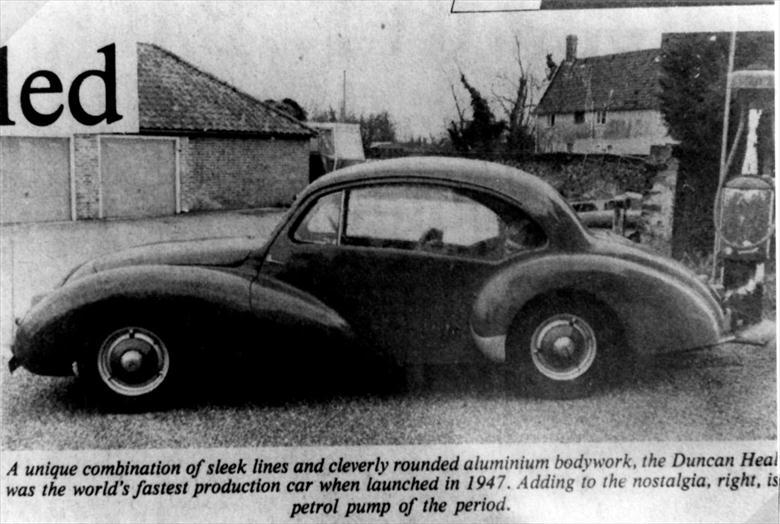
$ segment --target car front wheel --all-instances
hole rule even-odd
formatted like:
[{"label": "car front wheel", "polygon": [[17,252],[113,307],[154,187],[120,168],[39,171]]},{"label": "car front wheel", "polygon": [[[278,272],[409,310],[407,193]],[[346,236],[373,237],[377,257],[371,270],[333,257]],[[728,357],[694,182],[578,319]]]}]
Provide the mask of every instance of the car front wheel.
[{"label": "car front wheel", "polygon": [[152,402],[160,402],[167,394],[174,375],[172,345],[172,338],[166,335],[163,330],[149,322],[129,321],[112,324],[111,328],[103,330],[92,341],[77,363],[79,373],[88,387],[91,400],[102,406],[123,409],[133,409],[150,406]]}]

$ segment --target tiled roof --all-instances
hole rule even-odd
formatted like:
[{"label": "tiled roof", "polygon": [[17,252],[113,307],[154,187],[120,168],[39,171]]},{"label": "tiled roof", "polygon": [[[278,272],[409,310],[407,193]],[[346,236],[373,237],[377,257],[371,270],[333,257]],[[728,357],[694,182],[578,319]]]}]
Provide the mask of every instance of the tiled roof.
[{"label": "tiled roof", "polygon": [[153,44],[139,43],[137,48],[138,56],[138,87],[140,128],[144,131],[167,131],[220,133],[218,132],[284,137],[308,137],[314,134],[309,128],[291,116],[239,90],[225,82],[193,66],[174,54]]},{"label": "tiled roof", "polygon": [[660,71],[661,49],[649,49],[578,59],[572,62],[564,62],[560,65],[539,104],[537,110],[538,114],[565,113],[579,111],[657,109],[659,105],[657,95],[661,89],[658,82]]}]

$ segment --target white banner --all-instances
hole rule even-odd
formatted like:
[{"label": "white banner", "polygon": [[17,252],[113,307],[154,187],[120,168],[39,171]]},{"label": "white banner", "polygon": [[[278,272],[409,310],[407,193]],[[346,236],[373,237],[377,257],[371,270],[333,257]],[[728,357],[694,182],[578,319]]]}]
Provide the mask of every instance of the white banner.
[{"label": "white banner", "polygon": [[622,443],[411,446],[314,447],[153,450],[102,450],[47,452],[3,452],[0,516],[4,522],[215,522],[716,522],[777,521],[778,486],[777,449],[773,441],[741,442],[626,442]]},{"label": "white banner", "polygon": [[109,18],[89,13],[107,7],[86,5],[84,10],[76,10],[66,3],[51,2],[45,5],[4,44],[0,53],[0,75],[6,78],[4,93],[0,96],[0,134],[7,136],[66,136],[78,133],[135,133],[139,131],[136,44],[130,32],[101,22]]}]

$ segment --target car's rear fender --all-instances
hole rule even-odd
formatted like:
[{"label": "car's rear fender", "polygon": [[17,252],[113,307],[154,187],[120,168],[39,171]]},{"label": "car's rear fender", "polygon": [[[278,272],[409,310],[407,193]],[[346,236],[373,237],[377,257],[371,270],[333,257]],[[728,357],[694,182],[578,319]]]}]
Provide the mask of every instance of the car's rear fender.
[{"label": "car's rear fender", "polygon": [[[57,289],[45,297],[30,310],[19,325],[12,349],[16,362],[36,373],[50,375],[66,375],[71,373],[72,363],[86,340],[87,330],[95,327],[95,322],[103,322],[108,314],[121,314],[122,307],[153,309],[172,322],[197,316],[203,323],[189,322],[192,328],[203,331],[203,340],[216,340],[227,347],[215,348],[228,355],[235,344],[245,340],[237,329],[260,330],[264,325],[299,331],[348,332],[346,323],[325,306],[281,286],[255,286],[245,275],[201,267],[144,265],[119,268],[98,273],[78,280]],[[269,338],[257,347],[269,347]]]},{"label": "car's rear fender", "polygon": [[509,266],[489,280],[479,293],[472,312],[471,329],[477,346],[492,360],[504,361],[506,357],[506,337],[517,315],[533,300],[546,295],[568,293],[593,297],[594,302],[606,305],[617,320],[625,341],[632,350],[640,354],[699,347],[717,343],[722,331],[722,313],[715,310],[710,302],[696,291],[671,275],[638,263],[595,254],[562,254],[558,253]]}]

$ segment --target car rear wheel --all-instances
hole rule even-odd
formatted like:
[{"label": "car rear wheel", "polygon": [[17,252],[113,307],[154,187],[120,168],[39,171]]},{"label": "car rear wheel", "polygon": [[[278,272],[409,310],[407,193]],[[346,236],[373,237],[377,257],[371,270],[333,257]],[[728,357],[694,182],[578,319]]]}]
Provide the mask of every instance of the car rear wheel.
[{"label": "car rear wheel", "polygon": [[169,394],[176,370],[174,356],[174,339],[160,324],[144,318],[128,319],[124,321],[108,323],[109,327],[98,332],[77,362],[79,373],[89,389],[90,400],[101,406],[125,410],[152,407],[153,403],[163,401]]},{"label": "car rear wheel", "polygon": [[548,398],[574,398],[586,396],[602,385],[606,369],[612,356],[617,337],[609,315],[596,305],[577,298],[559,299],[541,302],[524,309],[519,316],[507,342],[510,353],[510,363],[521,382],[521,386],[532,390],[533,394]]}]

